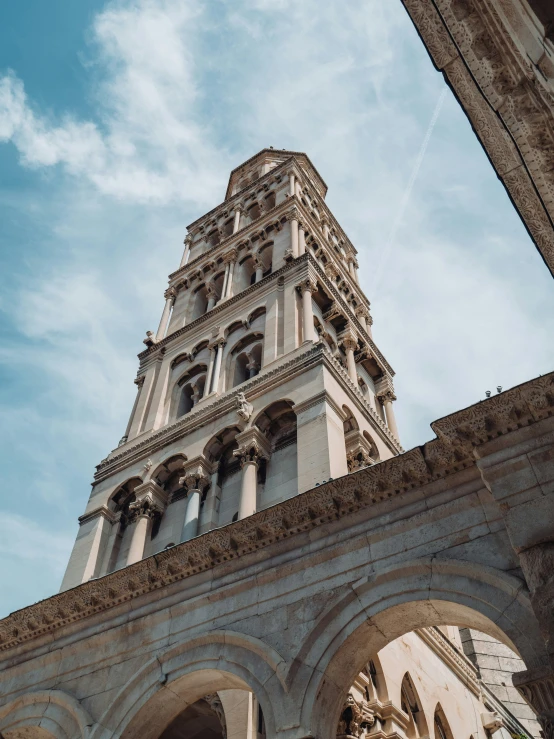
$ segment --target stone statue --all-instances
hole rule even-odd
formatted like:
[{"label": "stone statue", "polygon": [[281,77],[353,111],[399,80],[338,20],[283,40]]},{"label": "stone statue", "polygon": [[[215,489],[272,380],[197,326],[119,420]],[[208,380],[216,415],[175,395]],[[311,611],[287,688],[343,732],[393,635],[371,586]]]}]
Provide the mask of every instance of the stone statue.
[{"label": "stone statue", "polygon": [[249,420],[252,414],[253,410],[253,406],[246,399],[244,392],[240,392],[236,394],[237,409],[237,413],[239,417],[245,421]]}]

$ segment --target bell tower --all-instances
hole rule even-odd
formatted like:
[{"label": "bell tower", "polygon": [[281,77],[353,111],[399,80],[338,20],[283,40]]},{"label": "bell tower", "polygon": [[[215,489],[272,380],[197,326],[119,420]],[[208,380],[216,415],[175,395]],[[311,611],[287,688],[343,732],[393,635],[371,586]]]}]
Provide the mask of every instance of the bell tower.
[{"label": "bell tower", "polygon": [[401,452],[394,415],[393,371],[373,340],[369,303],[358,282],[356,251],[325,203],[326,184],[305,153],[264,149],[231,172],[224,201],[188,227],[181,264],[170,276],[158,331],[148,331],[139,360],[136,397],[125,433],[118,446],[97,466],[91,494],[61,588],[65,590],[304,492],[317,485]]}]

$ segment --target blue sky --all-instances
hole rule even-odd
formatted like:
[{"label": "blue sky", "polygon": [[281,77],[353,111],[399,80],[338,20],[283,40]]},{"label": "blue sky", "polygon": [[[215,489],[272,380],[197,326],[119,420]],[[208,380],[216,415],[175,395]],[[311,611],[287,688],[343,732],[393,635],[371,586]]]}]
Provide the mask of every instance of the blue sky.
[{"label": "blue sky", "polygon": [[[328,203],[359,251],[361,281],[372,303],[375,340],[396,370],[397,418],[405,449],[431,438],[430,421],[476,401],[498,384],[508,387],[553,369],[554,298],[549,275],[458,106],[431,63],[399,0],[326,0],[241,0],[232,3],[183,0],[31,1],[3,4],[0,14],[0,440],[1,469],[0,616],[57,591],[88,494],[94,467],[116,444],[125,427],[135,391],[136,356],[146,329],[155,329],[161,313],[166,276],[178,266],[186,225],[222,201],[229,171],[264,146],[307,151],[329,186]],[[436,120],[423,155],[422,147],[434,116]]]}]

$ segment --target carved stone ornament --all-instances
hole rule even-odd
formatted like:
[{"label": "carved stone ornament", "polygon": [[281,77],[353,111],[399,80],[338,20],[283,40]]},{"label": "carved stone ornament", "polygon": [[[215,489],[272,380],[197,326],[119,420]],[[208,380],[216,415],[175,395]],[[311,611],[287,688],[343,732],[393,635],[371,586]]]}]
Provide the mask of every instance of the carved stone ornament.
[{"label": "carved stone ornament", "polygon": [[223,739],[227,739],[227,731],[225,714],[222,702],[217,692],[216,693],[205,695],[204,699],[218,718],[221,726],[221,731]]},{"label": "carved stone ornament", "polygon": [[244,392],[240,392],[236,394],[237,410],[237,414],[242,420],[247,421],[249,420],[252,414],[253,410],[253,405],[249,403],[246,399]]},{"label": "carved stone ornament", "polygon": [[169,287],[164,293],[164,297],[167,301],[169,299],[171,300],[175,300],[177,293],[176,289],[173,287]]},{"label": "carved stone ornament", "polygon": [[303,293],[307,291],[313,294],[317,292],[318,288],[317,282],[310,278],[306,278],[300,283],[296,286],[298,291],[301,293]]},{"label": "carved stone ornament", "polygon": [[[459,448],[449,442],[457,439],[457,426],[471,419],[473,430],[472,440],[495,438],[523,425],[530,425],[554,414],[554,372],[526,383],[431,424],[443,437],[427,443],[423,449],[419,447],[357,472],[329,482],[220,529],[216,529],[94,581],[90,581],[9,615],[0,622],[0,650],[7,650],[16,645],[115,606],[122,601],[138,597],[163,585],[172,583],[283,539],[311,529],[427,484],[475,462],[471,446]],[[535,680],[549,680],[549,712],[554,705],[554,682],[547,674],[513,682],[520,691],[528,684],[531,691]],[[540,690],[537,685],[537,697],[529,700],[539,710]],[[554,739],[551,729],[546,729],[545,738]],[[314,356],[324,350],[313,348]]]},{"label": "carved stone ornament", "polygon": [[129,509],[128,522],[131,522],[142,516],[146,516],[150,518],[154,518],[163,514],[163,507],[156,502],[151,494],[146,494],[146,495],[129,504]]},{"label": "carved stone ornament", "polygon": [[375,722],[374,712],[369,707],[368,703],[364,700],[356,701],[353,695],[349,693],[345,702],[337,728],[337,739],[359,739],[367,737],[367,731]]},{"label": "carved stone ornament", "polygon": [[143,338],[143,342],[148,348],[153,347],[156,342],[155,337],[152,331],[146,331],[146,336],[144,340]]},{"label": "carved stone ornament", "polygon": [[268,460],[268,455],[267,450],[262,447],[256,440],[255,440],[243,445],[233,451],[233,455],[239,460],[241,467],[248,463],[253,463],[258,464],[263,460]]},{"label": "carved stone ornament", "polygon": [[238,252],[236,248],[233,248],[228,251],[224,256],[223,260],[224,264],[233,263],[237,261],[238,256]]},{"label": "carved stone ornament", "polygon": [[297,207],[293,206],[291,209],[286,212],[285,216],[287,221],[290,221],[294,219],[298,220],[299,216],[299,211]]}]

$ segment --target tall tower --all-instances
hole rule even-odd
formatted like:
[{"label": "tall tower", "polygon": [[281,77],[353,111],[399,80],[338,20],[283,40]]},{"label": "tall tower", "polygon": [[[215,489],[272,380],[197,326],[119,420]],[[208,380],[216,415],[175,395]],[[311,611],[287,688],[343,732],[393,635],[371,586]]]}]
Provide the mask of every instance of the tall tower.
[{"label": "tall tower", "polygon": [[265,149],[231,172],[224,202],[189,226],[180,267],[170,275],[162,317],[156,335],[148,331],[136,379],[137,393],[127,428],[119,446],[98,465],[89,501],[62,585],[64,590],[297,495],[325,481],[388,458],[401,451],[393,411],[393,371],[372,339],[369,303],[358,282],[356,250],[327,207],[325,183],[305,153]]}]

